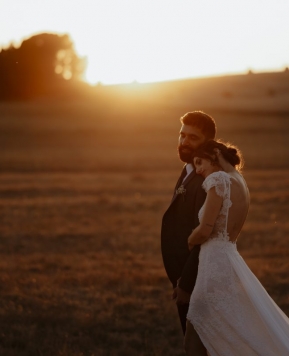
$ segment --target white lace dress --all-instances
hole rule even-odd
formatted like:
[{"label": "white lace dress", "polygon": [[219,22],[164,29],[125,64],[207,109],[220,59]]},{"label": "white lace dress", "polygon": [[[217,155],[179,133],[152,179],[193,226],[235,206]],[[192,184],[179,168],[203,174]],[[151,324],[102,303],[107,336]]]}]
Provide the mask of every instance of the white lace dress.
[{"label": "white lace dress", "polygon": [[[215,186],[216,193],[223,198],[223,204],[210,237],[201,247],[199,258],[199,266],[196,284],[191,297],[187,318],[193,325],[200,337],[210,356],[289,356],[289,320],[271,298],[255,276],[248,267],[238,252],[235,243],[230,242],[227,230],[228,213],[232,203],[230,199],[230,176],[226,173],[222,171],[213,173],[206,178],[202,186],[207,191]],[[199,212],[199,219],[201,221],[204,205]]]}]

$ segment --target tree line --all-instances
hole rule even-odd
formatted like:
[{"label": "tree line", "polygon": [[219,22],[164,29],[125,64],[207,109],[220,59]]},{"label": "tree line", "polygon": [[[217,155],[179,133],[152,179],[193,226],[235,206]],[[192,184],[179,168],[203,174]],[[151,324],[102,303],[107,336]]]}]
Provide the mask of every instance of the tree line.
[{"label": "tree line", "polygon": [[69,93],[76,83],[81,80],[85,70],[86,64],[85,59],[78,56],[75,52],[73,42],[67,34],[61,35],[46,33],[42,33],[31,37],[23,41],[18,48],[11,45],[7,48],[0,51],[0,100],[19,99],[27,99],[44,96],[63,96],[64,92]]}]

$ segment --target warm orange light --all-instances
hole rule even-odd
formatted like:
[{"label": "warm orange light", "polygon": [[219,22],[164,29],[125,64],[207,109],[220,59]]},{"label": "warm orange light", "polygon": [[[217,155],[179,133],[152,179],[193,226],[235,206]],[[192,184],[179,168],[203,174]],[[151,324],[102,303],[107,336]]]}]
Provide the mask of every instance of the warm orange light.
[{"label": "warm orange light", "polygon": [[[19,41],[23,36],[27,37],[36,32],[50,32],[69,33],[80,56],[86,56],[88,64],[86,78],[91,83],[101,82],[107,84],[113,83],[146,82],[226,73],[247,72],[249,67],[254,70],[277,69],[287,66],[289,60],[287,51],[289,40],[287,15],[289,11],[289,1],[281,0],[274,6],[269,2],[260,2],[248,0],[233,2],[229,0],[207,0],[203,1],[181,0],[121,0],[86,0],[83,4],[78,0],[51,0],[47,3],[36,0],[23,1],[3,0],[1,4],[0,43],[4,44],[13,39]],[[57,71],[68,78],[69,70],[57,66]],[[28,14],[24,18],[23,13]]]}]

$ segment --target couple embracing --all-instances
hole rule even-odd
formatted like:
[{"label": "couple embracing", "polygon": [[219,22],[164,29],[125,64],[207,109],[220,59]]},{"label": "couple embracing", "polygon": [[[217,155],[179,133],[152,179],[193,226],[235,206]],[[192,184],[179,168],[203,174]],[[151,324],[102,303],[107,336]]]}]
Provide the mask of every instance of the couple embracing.
[{"label": "couple embracing", "polygon": [[237,250],[236,241],[244,223],[249,209],[249,192],[245,181],[240,172],[243,162],[241,152],[235,147],[215,140],[216,128],[214,119],[202,111],[189,112],[181,118],[181,126],[178,149],[180,159],[186,163],[175,188],[172,200],[162,220],[162,252],[165,269],[173,287],[173,299],[175,299],[183,332],[185,336],[184,343],[186,355],[193,356],[289,356],[289,319],[274,302],[243,260]]}]

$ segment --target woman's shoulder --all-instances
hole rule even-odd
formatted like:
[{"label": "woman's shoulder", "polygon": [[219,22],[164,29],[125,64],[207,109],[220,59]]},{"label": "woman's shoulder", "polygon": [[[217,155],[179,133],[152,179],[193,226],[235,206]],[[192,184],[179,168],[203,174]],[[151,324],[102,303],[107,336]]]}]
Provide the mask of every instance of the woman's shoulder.
[{"label": "woman's shoulder", "polygon": [[[216,171],[218,172],[214,172],[207,176],[203,183],[203,187],[207,193],[212,187],[216,187],[220,188],[215,190],[217,190],[217,193],[222,191],[223,192],[226,185],[230,184],[230,175],[224,171]],[[218,194],[221,195],[223,194]]]},{"label": "woman's shoulder", "polygon": [[214,172],[209,175],[205,178],[204,183],[211,181],[218,182],[226,181],[230,181],[231,176],[227,173],[227,172],[219,170],[221,171]]}]

